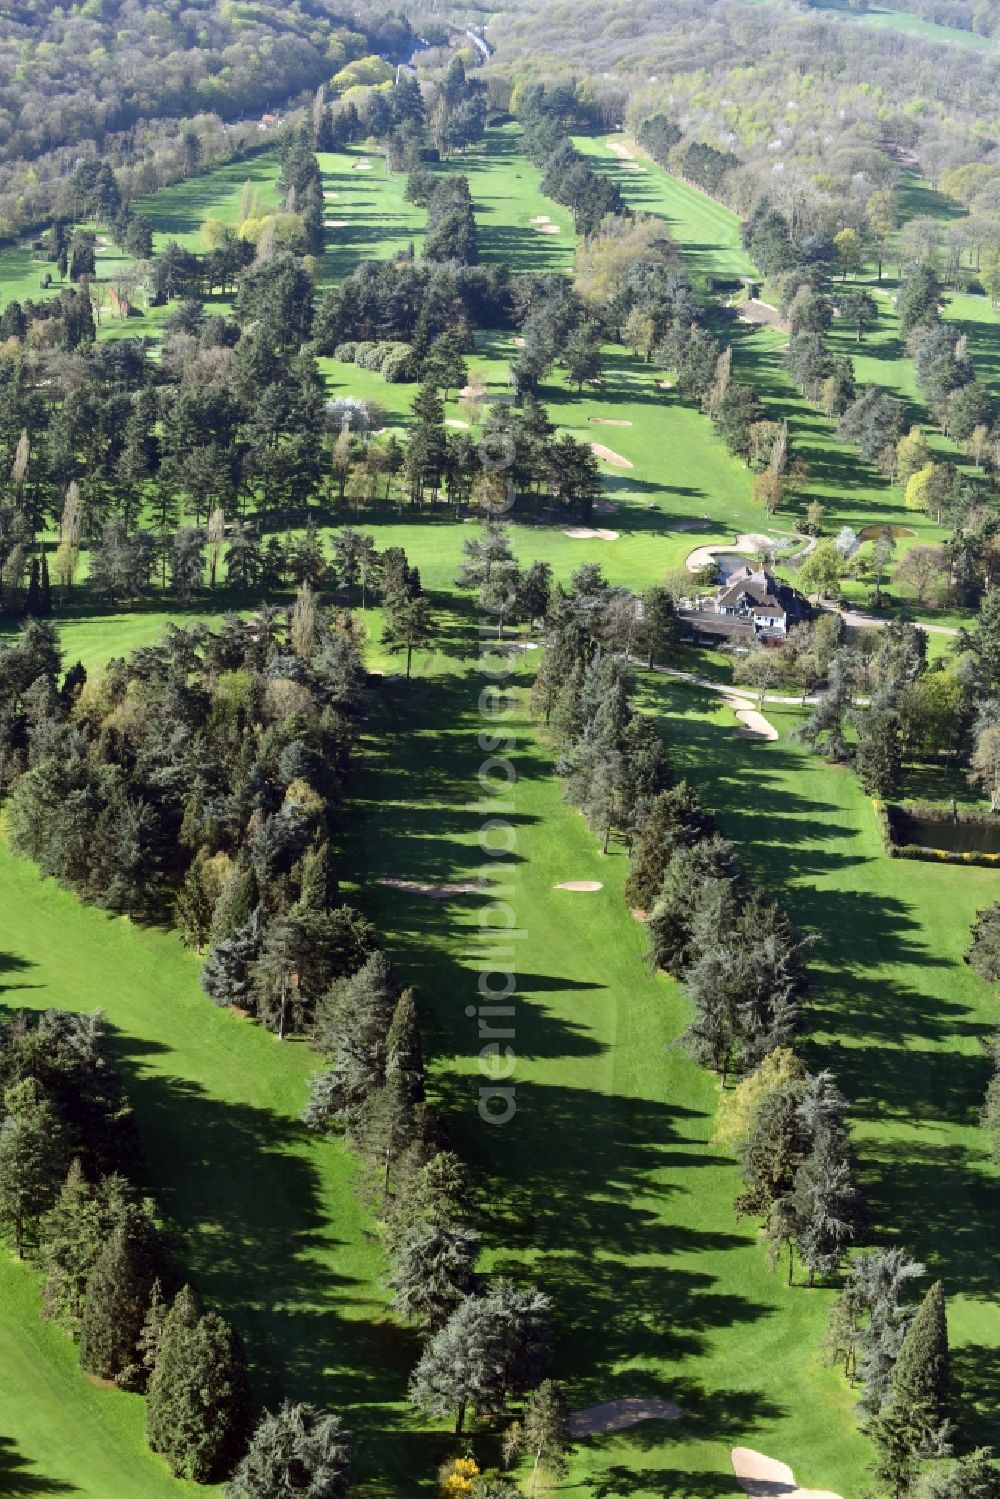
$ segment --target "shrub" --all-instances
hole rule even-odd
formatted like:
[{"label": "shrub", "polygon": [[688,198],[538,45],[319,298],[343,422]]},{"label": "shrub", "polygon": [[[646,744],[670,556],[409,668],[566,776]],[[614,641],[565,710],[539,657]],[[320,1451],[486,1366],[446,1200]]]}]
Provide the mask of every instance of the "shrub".
[{"label": "shrub", "polygon": [[355,342],[351,341],[337,345],[334,350],[334,358],[339,361],[347,363],[354,363],[356,358],[356,352],[359,345]]},{"label": "shrub", "polygon": [[359,343],[354,344],[354,362],[359,369],[368,370],[378,369],[378,364],[372,364],[372,358],[380,344],[374,339],[364,339]]},{"label": "shrub", "polygon": [[384,379],[389,383],[399,383],[414,380],[416,376],[416,366],[412,350],[408,344],[398,342],[390,345],[380,364],[380,371]]}]

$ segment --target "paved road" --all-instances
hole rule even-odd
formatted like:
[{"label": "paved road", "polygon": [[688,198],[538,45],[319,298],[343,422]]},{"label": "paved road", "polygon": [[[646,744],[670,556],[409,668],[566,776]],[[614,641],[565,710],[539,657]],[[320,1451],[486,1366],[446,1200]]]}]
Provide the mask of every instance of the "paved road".
[{"label": "paved road", "polygon": [[[745,700],[748,706],[756,705],[760,695],[752,689],[721,683],[693,673],[667,667],[654,665],[653,671],[671,678],[687,682],[718,694]],[[814,705],[823,700],[824,694],[809,694],[804,697],[765,693],[763,702],[789,706]],[[646,660],[630,656],[630,663],[647,670]]]},{"label": "paved road", "polygon": [[[891,621],[883,616],[875,616],[855,610],[838,608],[825,604],[821,606],[826,612],[838,614],[848,627],[863,628],[884,628]],[[925,632],[953,637],[958,637],[959,629],[919,620],[911,621]]]}]

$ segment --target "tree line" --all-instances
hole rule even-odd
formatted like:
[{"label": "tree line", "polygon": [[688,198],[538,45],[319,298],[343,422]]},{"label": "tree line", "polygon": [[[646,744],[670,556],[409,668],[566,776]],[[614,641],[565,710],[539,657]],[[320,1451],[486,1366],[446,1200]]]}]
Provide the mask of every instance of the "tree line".
[{"label": "tree line", "polygon": [[[5,744],[2,759],[12,846],[87,899],[140,917],[172,920],[185,943],[205,953],[201,983],[211,1002],[249,1014],[280,1037],[303,1033],[326,1064],[312,1081],[304,1122],[317,1133],[342,1135],[364,1164],[363,1189],[383,1222],[394,1306],[418,1330],[424,1347],[409,1385],[414,1406],[428,1415],[494,1420],[538,1388],[549,1354],[548,1299],[535,1289],[485,1277],[476,1267],[481,1251],[468,1178],[429,1102],[415,996],[400,984],[364,915],[339,899],[336,852],[346,819],[352,763],[363,714],[364,674],[351,618],[320,608],[306,587],[286,617],[264,607],[247,622],[228,617],[217,632],[171,628],[162,642],[110,663],[100,679],[63,668],[51,624],[30,621],[18,642],[0,649]],[[207,1482],[233,1469],[247,1434],[248,1399],[240,1344],[162,1262],[155,1213],[121,1183],[132,1141],[127,1103],[108,1079],[110,1090],[71,1103],[82,1116],[62,1144],[51,1105],[32,1084],[6,1092],[6,1121],[0,1131],[0,1216],[20,1250],[50,1244],[46,1303],[80,1335],[84,1369],[149,1393],[150,1442],[184,1476]],[[336,1417],[288,1404],[265,1416],[231,1484],[232,1499],[269,1494],[261,1478],[304,1432],[345,1483],[347,1443]],[[421,600],[419,577],[402,554],[382,558],[388,633],[412,648],[396,616]],[[550,1384],[529,1401],[521,1420],[530,1431],[546,1421],[545,1452],[564,1423],[561,1392]],[[73,1061],[77,1022],[56,1017],[39,1026]],[[100,1315],[88,1312],[85,1291],[99,1249]],[[23,1017],[10,1031],[27,1052],[37,1045]],[[82,1077],[109,1072],[103,1053],[82,1067]],[[13,1177],[3,1175],[3,1143],[9,1132]],[[558,1466],[566,1438],[548,1456]],[[60,1189],[71,1156],[81,1158]],[[36,1176],[17,1176],[23,1159]]]},{"label": "tree line", "polygon": [[0,1228],[17,1253],[40,1271],[43,1314],[72,1338],[84,1373],[146,1397],[146,1438],[175,1476],[206,1484],[231,1476],[226,1499],[272,1499],[275,1485],[291,1460],[332,1499],[346,1493],[349,1446],[338,1416],[286,1401],[277,1412],[257,1415],[250,1395],[243,1344],[236,1330],[214,1309],[204,1307],[179,1266],[171,1227],[139,1186],[144,1172],[133,1115],[113,1062],[108,1029],[100,1013],[85,1016],[50,1009],[34,1015],[19,1011],[0,1020]]},{"label": "tree line", "polygon": [[661,618],[603,584],[597,568],[582,568],[569,593],[557,588],[545,622],[546,649],[533,690],[533,706],[545,725],[569,799],[582,810],[607,850],[614,832],[632,855],[624,895],[634,914],[648,924],[651,966],[680,980],[691,1015],[680,1042],[697,1063],[714,1071],[722,1084],[716,1138],[737,1154],[741,1180],[735,1211],[756,1219],[773,1265],[784,1258],[791,1286],[798,1257],[810,1286],[845,1276],[832,1310],[827,1353],[859,1388],[860,1424],[874,1444],[873,1475],[897,1499],[912,1494],[929,1458],[932,1493],[957,1499],[974,1476],[984,1495],[1000,1492],[1000,1479],[982,1450],[969,1454],[952,1467],[936,1461],[951,1456],[954,1426],[944,1294],[937,1281],[917,1305],[905,1297],[910,1282],[925,1271],[900,1249],[849,1252],[862,1233],[864,1210],[851,1152],[847,1104],[830,1070],[810,1073],[798,1052],[808,1008],[806,957],[811,940],[796,932],[787,916],[741,868],[738,853],[685,780],[676,780],[654,721],[632,709],[630,661],[644,629],[669,648],[669,610]]}]

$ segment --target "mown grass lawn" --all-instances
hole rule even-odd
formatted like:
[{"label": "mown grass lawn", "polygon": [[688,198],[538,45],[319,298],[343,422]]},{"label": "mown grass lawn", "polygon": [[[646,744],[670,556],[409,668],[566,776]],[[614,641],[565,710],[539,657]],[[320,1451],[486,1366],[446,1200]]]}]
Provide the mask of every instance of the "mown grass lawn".
[{"label": "mown grass lawn", "polygon": [[[855,1431],[850,1392],[819,1356],[830,1291],[786,1290],[770,1273],[752,1227],[732,1216],[735,1167],[710,1141],[718,1086],[673,1046],[686,1016],[678,986],[645,970],[643,933],[625,911],[621,890],[627,863],[619,850],[604,858],[580,816],[561,801],[547,751],[523,716],[527,665],[518,681],[514,865],[503,870],[520,928],[516,1028],[518,1118],[500,1131],[487,1128],[476,1116],[476,1033],[465,1007],[475,1001],[475,899],[442,907],[399,892],[378,891],[379,921],[416,980],[431,1018],[430,1044],[451,1130],[484,1183],[497,1268],[531,1267],[556,1300],[561,1333],[557,1368],[580,1404],[633,1395],[663,1395],[683,1405],[684,1421],[585,1444],[567,1491],[600,1494],[723,1493],[729,1446],[743,1442],[790,1462],[802,1481],[853,1496],[861,1490],[866,1450]],[[974,912],[996,896],[994,872],[891,862],[881,848],[873,812],[852,774],[811,758],[787,739],[799,710],[768,708],[783,736],[774,746],[737,740],[730,712],[708,693],[642,675],[639,698],[662,724],[678,767],[696,783],[751,869],[819,941],[814,958],[816,985],[806,1019],[810,1065],[833,1067],[852,1103],[868,1213],[863,1242],[901,1242],[946,1280],[955,1353],[977,1412],[967,1432],[996,1440],[994,1394],[1000,1319],[991,1299],[997,1268],[990,1227],[998,1193],[976,1117],[988,1071],[979,1046],[993,1019],[994,1001],[961,961]],[[369,777],[368,872],[431,881],[467,877],[481,866],[475,838],[484,814],[468,804],[475,791],[478,676],[457,670],[417,685]],[[553,889],[563,879],[600,879],[602,892],[575,895]]]},{"label": "mown grass lawn", "polygon": [[[102,1009],[115,1033],[115,1048],[141,1132],[146,1186],[179,1235],[180,1258],[200,1293],[232,1319],[246,1340],[259,1399],[310,1398],[343,1412],[357,1439],[360,1493],[393,1495],[427,1464],[423,1448],[402,1436],[414,1425],[403,1404],[413,1339],[388,1316],[383,1258],[356,1190],[354,1163],[338,1143],[319,1141],[297,1122],[317,1058],[300,1043],[279,1044],[269,1033],[212,1006],[197,985],[198,960],[168,931],[143,929],[79,902],[0,845],[0,933],[5,1007]],[[181,1488],[143,1448],[143,1402],[134,1396],[98,1391],[76,1370],[74,1350],[59,1332],[41,1324],[35,1275],[0,1257],[0,1356],[5,1372],[0,1424],[23,1458],[72,1490],[97,1499],[176,1493]]]}]

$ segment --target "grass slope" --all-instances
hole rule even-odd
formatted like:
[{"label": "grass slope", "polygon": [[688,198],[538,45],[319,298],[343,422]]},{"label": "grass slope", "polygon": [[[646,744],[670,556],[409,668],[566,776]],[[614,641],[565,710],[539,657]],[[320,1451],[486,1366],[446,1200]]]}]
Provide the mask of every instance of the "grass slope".
[{"label": "grass slope", "polygon": [[[820,1362],[818,1348],[828,1293],[785,1292],[754,1241],[753,1226],[733,1218],[736,1175],[731,1159],[710,1142],[718,1087],[673,1045],[686,1017],[678,986],[645,969],[643,929],[628,917],[621,890],[627,863],[621,851],[605,858],[580,816],[563,802],[547,751],[524,716],[527,667],[518,678],[518,708],[504,728],[516,738],[515,862],[503,866],[504,896],[517,916],[517,984],[514,1008],[518,1116],[502,1129],[483,1124],[477,1112],[477,1031],[466,1007],[476,1002],[475,939],[481,902],[474,897],[443,904],[392,890],[378,890],[377,920],[419,988],[438,1088],[451,1131],[482,1185],[494,1269],[536,1275],[555,1300],[559,1332],[557,1370],[578,1406],[629,1396],[663,1395],[683,1405],[683,1420],[589,1441],[579,1453],[566,1494],[705,1495],[730,1492],[728,1448],[744,1440],[791,1461],[802,1478],[855,1492],[865,1450],[854,1432],[848,1393]],[[486,812],[469,805],[476,789],[479,675],[456,662],[454,670],[419,684],[412,705],[402,702],[378,763],[368,773],[367,871],[430,881],[467,878],[482,866],[476,837]],[[728,761],[728,715],[715,704],[689,703],[701,746]],[[605,888],[595,895],[554,890],[564,879],[598,879]],[[474,641],[473,623],[465,622],[454,649]]]},{"label": "grass slope", "polygon": [[[366,1215],[352,1190],[353,1164],[339,1145],[317,1141],[297,1123],[316,1058],[301,1044],[280,1045],[267,1033],[211,1006],[197,984],[197,960],[168,932],[142,929],[81,904],[0,846],[0,938],[7,1007],[103,1009],[115,1031],[115,1047],[140,1126],[149,1191],[180,1234],[182,1260],[202,1294],[230,1316],[246,1339],[259,1397],[273,1401],[285,1393],[342,1409],[359,1440],[358,1475],[379,1480],[359,1493],[391,1493],[415,1464],[406,1444],[394,1439],[410,1422],[401,1405],[412,1351],[409,1336],[387,1321],[381,1253],[366,1231]],[[0,1427],[27,1461],[86,1496],[168,1495],[181,1489],[143,1449],[143,1403],[135,1397],[97,1391],[75,1370],[74,1352],[58,1332],[41,1326],[33,1273],[3,1257],[0,1263],[0,1360],[5,1372]]]}]

